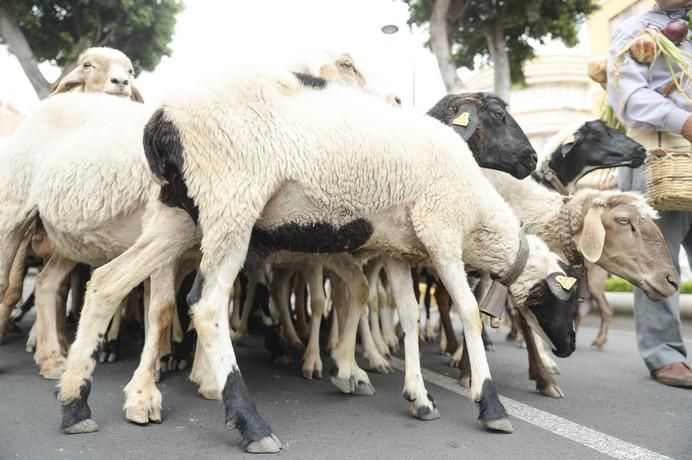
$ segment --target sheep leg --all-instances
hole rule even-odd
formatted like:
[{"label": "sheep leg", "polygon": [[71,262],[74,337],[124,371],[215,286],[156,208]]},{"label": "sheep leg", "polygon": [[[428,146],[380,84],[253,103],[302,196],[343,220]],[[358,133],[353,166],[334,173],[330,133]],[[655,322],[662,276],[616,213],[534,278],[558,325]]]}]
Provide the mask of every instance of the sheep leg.
[{"label": "sheep leg", "polygon": [[296,324],[296,330],[303,343],[309,339],[310,331],[307,320],[307,312],[306,283],[302,273],[299,269],[295,274],[292,285],[295,296]]},{"label": "sheep leg", "polygon": [[545,343],[541,337],[534,331],[532,329],[532,332],[538,353],[538,356],[545,369],[551,374],[560,374],[559,367],[550,355],[546,350]]},{"label": "sheep leg", "polygon": [[459,384],[463,387],[470,388],[471,384],[471,368],[468,348],[466,345],[466,340],[463,336],[459,351],[460,357],[457,363],[457,366],[460,371]]},{"label": "sheep leg", "polygon": [[65,433],[81,433],[97,431],[98,427],[91,417],[91,412],[87,402],[91,387],[91,377],[96,364],[98,342],[103,338],[111,318],[125,296],[160,267],[177,259],[196,242],[196,229],[191,219],[182,209],[168,207],[159,202],[153,202],[145,214],[143,232],[133,246],[109,263],[95,270],[89,283],[75,341],[70,349],[64,372],[59,385],[58,399],[62,404],[62,420],[61,427]]},{"label": "sheep leg", "polygon": [[380,315],[379,311],[380,307],[379,302],[378,291],[379,273],[382,269],[382,262],[380,258],[376,258],[367,263],[364,269],[364,272],[368,280],[369,290],[369,296],[368,303],[370,326],[374,342],[378,350],[387,360],[391,358],[391,354],[389,348],[384,340],[380,326]]},{"label": "sheep leg", "polygon": [[324,265],[339,276],[348,288],[351,302],[343,304],[347,309],[345,323],[339,317],[339,325],[344,324],[339,344],[330,352],[335,363],[335,368],[332,372],[331,382],[342,392],[368,396],[374,395],[375,391],[366,372],[359,367],[355,359],[355,346],[359,323],[367,305],[369,291],[366,277],[357,264],[349,257],[332,256],[325,258]]},{"label": "sheep leg", "polygon": [[10,269],[8,283],[7,287],[0,303],[0,345],[3,338],[7,334],[10,321],[10,315],[14,307],[22,298],[23,284],[27,269],[26,260],[31,238],[27,237],[22,240],[19,245]]},{"label": "sheep leg", "polygon": [[436,261],[435,267],[442,281],[448,290],[453,301],[453,307],[461,316],[464,327],[464,336],[469,355],[472,373],[471,386],[471,398],[479,404],[479,419],[484,428],[491,431],[512,432],[513,430],[506,411],[499,399],[491,377],[483,343],[481,337],[481,320],[477,302],[467,282],[463,264],[460,258],[455,260]]},{"label": "sheep leg", "polygon": [[376,346],[370,328],[367,311],[363,313],[359,322],[359,329],[363,350],[363,357],[369,362],[370,370],[382,374],[388,374],[394,372],[388,361],[385,357],[381,355]]},{"label": "sheep leg", "polygon": [[204,398],[210,400],[221,400],[221,390],[218,386],[209,361],[202,345],[198,339],[195,352],[192,369],[188,378],[190,381],[198,385],[198,394]]},{"label": "sheep leg", "polygon": [[[31,235],[34,221],[32,214],[28,214],[24,219],[20,219],[17,224],[12,227],[6,232],[0,236],[0,298],[4,298],[6,290],[9,284],[9,277],[19,249],[23,242],[31,241]],[[0,224],[4,224],[14,219],[5,215],[0,216]]]},{"label": "sheep leg", "polygon": [[99,363],[111,363],[116,361],[118,348],[118,339],[123,316],[123,312],[127,298],[121,303],[121,306],[116,311],[108,328],[104,342],[102,344],[98,360]]},{"label": "sheep leg", "polygon": [[557,383],[543,365],[537,347],[536,339],[528,324],[521,314],[517,314],[515,320],[517,321],[525,339],[529,363],[529,379],[536,381],[536,388],[539,393],[554,398],[561,398],[565,396]]},{"label": "sheep leg", "polygon": [[271,284],[271,292],[273,300],[279,309],[283,334],[283,338],[290,347],[304,353],[305,347],[298,335],[294,327],[293,321],[290,312],[290,281],[293,271],[288,269],[275,269],[275,275]]},{"label": "sheep leg", "polygon": [[40,369],[39,374],[47,379],[58,379],[63,371],[65,362],[62,352],[57,330],[58,293],[62,284],[77,263],[73,262],[54,253],[36,278],[36,299],[37,311],[36,324],[37,344],[34,359]]},{"label": "sheep leg", "polygon": [[67,334],[67,299],[70,285],[68,276],[62,283],[57,293],[56,316],[57,325],[56,323],[59,342],[61,346],[61,350],[66,354],[68,352],[70,344]]},{"label": "sheep leg", "polygon": [[36,322],[34,322],[30,330],[28,335],[27,340],[25,347],[25,351],[29,353],[34,353],[36,349],[37,337],[36,326]]},{"label": "sheep leg", "polygon": [[332,303],[331,316],[331,320],[329,333],[327,346],[327,350],[330,351],[334,349],[338,345],[339,339],[339,316],[337,310],[338,304],[334,302],[334,291],[332,288],[331,295]]},{"label": "sheep leg", "polygon": [[410,403],[409,408],[411,415],[422,420],[430,420],[439,418],[440,414],[434,399],[427,391],[424,384],[420,367],[418,332],[420,310],[413,291],[411,288],[412,284],[411,269],[404,263],[387,258],[384,262],[384,266],[399,313],[400,321],[404,330],[405,380],[402,397]]},{"label": "sheep leg", "polygon": [[319,335],[321,322],[325,307],[326,300],[323,288],[323,271],[322,266],[309,266],[304,272],[304,276],[309,288],[311,313],[310,322],[310,333],[308,343],[303,358],[302,374],[304,378],[309,379],[316,378],[321,379],[323,366],[320,356]]},{"label": "sheep leg", "polygon": [[427,342],[434,342],[436,338],[436,330],[437,328],[434,323],[430,318],[431,298],[431,278],[426,275],[426,286],[424,295],[423,300],[425,306],[426,316],[426,321],[424,337],[425,336]]},{"label": "sheep leg", "polygon": [[86,286],[91,274],[91,269],[88,265],[82,264],[77,264],[77,265],[70,275],[70,289],[72,294],[70,314],[75,321],[79,318],[84,301]]},{"label": "sheep leg", "polygon": [[602,286],[593,286],[595,287],[590,289],[591,298],[595,301],[599,309],[601,320],[598,336],[594,340],[591,345],[594,348],[598,350],[603,350],[608,338],[609,329],[613,316],[613,310],[606,298],[604,291]]},{"label": "sheep leg", "polygon": [[[236,279],[234,283],[233,296],[233,309],[230,320],[230,324],[232,331],[238,331],[240,326],[241,316],[241,309],[244,313],[244,305],[242,309],[240,304],[243,304],[243,289],[235,289],[235,287],[240,287],[242,274]],[[241,340],[245,337],[237,337],[233,337],[234,340]],[[244,292],[248,292],[250,288],[248,283],[248,288]]]},{"label": "sheep leg", "polygon": [[[246,294],[243,305],[238,327],[235,332],[235,337],[234,341],[240,343],[248,336],[249,330],[249,320],[255,301],[256,288],[260,280],[264,280],[263,268],[259,268],[248,274]],[[239,296],[239,301],[238,305],[240,305],[241,299]]]},{"label": "sheep leg", "polygon": [[176,308],[175,289],[174,283],[175,277],[174,264],[168,264],[152,274],[150,282],[150,299],[148,313],[149,318],[148,322],[149,326],[145,332],[145,340],[139,364],[130,381],[124,389],[125,397],[125,403],[123,407],[127,419],[135,423],[142,424],[161,421],[161,410],[162,396],[155,383],[155,376],[160,347],[163,341],[169,338],[169,332]]},{"label": "sheep leg", "polygon": [[442,325],[446,339],[446,348],[444,349],[444,353],[453,354],[460,347],[456,337],[452,324],[449,305],[449,294],[442,284],[438,283],[435,292],[435,297],[439,312]]},{"label": "sheep leg", "polygon": [[393,354],[394,353],[398,352],[400,348],[399,340],[396,335],[393,320],[393,309],[389,303],[389,295],[386,289],[383,285],[381,279],[378,279],[377,287],[380,306],[380,320],[382,328],[382,333],[384,341]]},{"label": "sheep leg", "polygon": [[[256,453],[278,452],[282,445],[274,435],[270,427],[260,416],[246,386],[238,365],[230,338],[228,315],[228,302],[232,285],[245,259],[250,233],[248,228],[247,238],[242,245],[227,249],[224,256],[216,267],[210,267],[206,254],[202,259],[198,276],[201,292],[200,300],[192,305],[193,320],[198,334],[199,340],[210,363],[218,387],[223,389],[222,395],[225,408],[227,426],[233,426],[240,431],[243,447],[246,451]],[[194,286],[191,295],[196,291]]]}]

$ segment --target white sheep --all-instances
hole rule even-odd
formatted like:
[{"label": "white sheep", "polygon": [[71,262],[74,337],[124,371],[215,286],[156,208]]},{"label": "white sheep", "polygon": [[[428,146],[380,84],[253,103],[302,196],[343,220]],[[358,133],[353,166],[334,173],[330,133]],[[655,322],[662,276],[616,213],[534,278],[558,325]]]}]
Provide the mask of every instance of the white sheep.
[{"label": "white sheep", "polygon": [[[641,288],[652,298],[668,297],[676,291],[679,279],[660,231],[653,220],[658,216],[639,194],[626,192],[583,189],[572,195],[564,196],[528,178],[521,181],[496,171],[484,169],[484,173],[520,219],[526,232],[539,235],[550,249],[572,264],[593,263],[630,281]],[[535,380],[539,393],[554,397],[565,396],[552,377],[536,366],[534,352],[538,353],[545,368],[557,370],[557,366],[543,351],[540,341],[536,344],[531,343],[535,338],[526,336],[530,362],[530,378]]]},{"label": "white sheep", "polygon": [[142,96],[134,84],[134,71],[132,63],[128,57],[119,50],[107,47],[91,47],[79,55],[76,67],[59,81],[54,88],[52,94],[58,94],[73,91],[92,93],[104,93],[126,98],[139,102],[143,102]]},{"label": "white sheep", "polygon": [[[5,160],[20,166],[19,173],[4,182],[10,186],[3,191],[8,206],[0,211],[9,218],[2,221],[13,226],[8,228],[2,256],[10,261],[15,246],[34,214],[39,213],[56,252],[37,282],[39,313],[39,340],[36,356],[42,375],[55,379],[62,370],[63,360],[52,325],[56,323],[54,303],[57,286],[77,260],[98,266],[117,256],[140,235],[142,218],[149,201],[159,205],[157,188],[146,171],[142,157],[141,130],[152,109],[144,106],[129,107],[120,102],[111,102],[98,95],[91,96],[68,94],[56,96],[42,105],[27,121],[7,150]],[[175,260],[184,249],[196,244],[195,229],[191,226],[187,239],[182,231],[179,236],[184,244],[170,258],[172,263],[160,269],[152,280],[152,306],[148,314],[157,327],[147,331],[147,341],[140,365],[126,388],[125,412],[128,419],[141,423],[160,420],[161,398],[153,379],[160,333],[169,322],[158,317],[169,316],[173,291],[161,286],[174,286]],[[103,113],[108,113],[111,118],[104,124]],[[25,207],[31,214],[21,214]]]},{"label": "white sheep", "polygon": [[[333,85],[317,88],[305,87],[294,74],[283,71],[249,71],[228,75],[203,85],[204,90],[176,96],[153,115],[145,130],[145,152],[155,178],[162,186],[157,214],[148,214],[140,240],[119,258],[93,272],[76,341],[70,351],[58,398],[63,404],[63,430],[92,431],[95,427],[86,403],[90,387],[91,354],[122,293],[157,268],[180,243],[168,228],[188,225],[173,212],[183,209],[197,221],[203,235],[200,270],[201,298],[192,308],[197,331],[218,385],[223,391],[227,421],[240,429],[246,450],[256,452],[277,451],[281,445],[257,412],[238,369],[229,336],[226,306],[233,280],[246,259],[268,250],[285,249],[301,252],[347,252],[385,254],[384,263],[405,331],[406,366],[404,394],[419,418],[435,417],[438,408],[424,386],[420,370],[417,327],[418,307],[413,294],[409,263],[432,263],[447,286],[464,320],[473,371],[472,398],[480,403],[480,420],[487,428],[511,431],[511,425],[493,387],[480,336],[480,320],[477,305],[465,280],[464,262],[507,276],[515,262],[521,239],[519,223],[479,170],[465,143],[451,129],[432,119],[392,107],[357,90]],[[556,278],[562,274],[556,258],[539,239],[529,237],[529,261],[510,290],[517,304],[525,307],[533,327],[542,330],[531,310],[541,303],[560,328],[544,330],[561,356],[574,350],[574,335],[569,318],[573,317],[574,289],[561,287]],[[349,311],[346,327],[357,325],[369,292],[354,292],[354,307]],[[356,336],[346,335],[333,353],[352,359]],[[356,362],[336,372],[360,383]]]},{"label": "white sheep", "polygon": [[[125,54],[118,50],[106,47],[92,47],[80,54],[75,68],[61,79],[55,86],[52,95],[68,92],[103,93],[131,99],[138,102],[143,102],[141,94],[135,86],[133,66],[130,60]],[[35,231],[30,231],[20,245],[17,255],[13,261],[9,283],[4,292],[0,306],[0,341],[7,331],[9,313],[13,307],[22,296],[23,280],[26,267],[26,258],[32,235]],[[42,228],[36,230],[34,238],[49,244],[44,232]],[[42,257],[47,260],[52,249],[45,252]],[[65,331],[60,331],[63,336]],[[0,289],[1,295],[4,289]]]}]

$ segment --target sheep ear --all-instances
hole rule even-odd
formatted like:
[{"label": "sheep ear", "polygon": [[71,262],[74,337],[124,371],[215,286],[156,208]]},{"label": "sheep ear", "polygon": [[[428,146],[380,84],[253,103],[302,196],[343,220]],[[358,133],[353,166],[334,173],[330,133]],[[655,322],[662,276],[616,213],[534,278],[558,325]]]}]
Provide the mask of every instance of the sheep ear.
[{"label": "sheep ear", "polygon": [[131,89],[131,100],[140,103],[144,103],[143,97],[139,91],[136,87],[132,86]]},{"label": "sheep ear", "polygon": [[480,120],[478,116],[477,107],[473,104],[463,104],[458,109],[452,120],[450,120],[452,125],[455,130],[467,143],[479,125]]},{"label": "sheep ear", "polygon": [[565,140],[560,147],[561,151],[561,155],[564,157],[570,153],[576,144],[580,137],[579,133],[574,133]]},{"label": "sheep ear", "polygon": [[577,246],[578,250],[582,253],[586,260],[592,263],[596,263],[601,257],[604,245],[606,232],[601,220],[602,210],[601,206],[589,207],[584,219],[581,233],[578,237]]},{"label": "sheep ear", "polygon": [[54,88],[52,94],[57,94],[67,92],[74,88],[79,86],[83,87],[85,83],[85,77],[82,71],[82,66],[78,66],[62,78],[58,84]]}]

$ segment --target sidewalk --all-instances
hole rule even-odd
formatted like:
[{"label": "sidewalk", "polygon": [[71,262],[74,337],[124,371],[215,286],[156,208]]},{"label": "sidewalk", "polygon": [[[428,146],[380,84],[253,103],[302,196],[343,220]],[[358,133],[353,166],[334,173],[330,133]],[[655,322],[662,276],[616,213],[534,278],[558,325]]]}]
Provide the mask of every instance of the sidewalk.
[{"label": "sidewalk", "polygon": [[[633,315],[633,294],[628,292],[606,292],[606,297],[611,306],[613,307],[615,315]],[[692,320],[692,294],[680,295],[681,318],[685,319]]]}]

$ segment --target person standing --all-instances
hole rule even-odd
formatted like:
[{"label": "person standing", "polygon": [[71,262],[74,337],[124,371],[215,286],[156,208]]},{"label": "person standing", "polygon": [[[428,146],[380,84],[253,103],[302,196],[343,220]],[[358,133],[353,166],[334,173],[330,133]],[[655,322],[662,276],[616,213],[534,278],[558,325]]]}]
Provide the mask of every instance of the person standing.
[{"label": "person standing", "polygon": [[[662,29],[671,21],[677,18],[685,20],[692,6],[691,0],[658,0],[652,10],[641,15],[628,18],[615,31],[611,40],[608,58],[608,81],[607,86],[608,102],[628,128],[628,135],[649,149],[659,147],[691,150],[692,132],[692,106],[688,101],[692,96],[688,88],[686,98],[676,90],[668,94],[672,77],[663,57],[659,56],[652,65],[637,63],[628,53],[624,59],[613,62],[617,53],[627,46],[642,31],[650,25]],[[686,362],[687,354],[682,334],[678,293],[661,301],[655,302],[647,298],[641,290],[635,288],[634,301],[636,330],[639,352],[654,379],[663,384],[692,389],[692,371]],[[679,253],[682,245],[690,259],[692,252],[692,212],[661,211],[657,223],[665,239],[675,265],[679,272]],[[618,180],[621,190],[644,192],[644,177],[641,169],[620,168]],[[689,29],[680,46],[685,52],[692,53]]]}]

